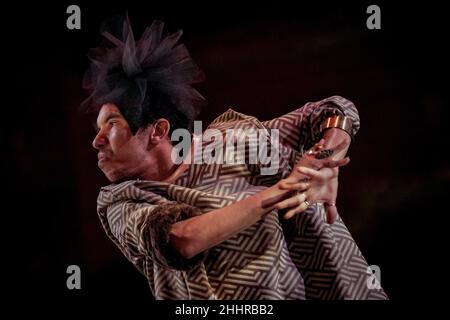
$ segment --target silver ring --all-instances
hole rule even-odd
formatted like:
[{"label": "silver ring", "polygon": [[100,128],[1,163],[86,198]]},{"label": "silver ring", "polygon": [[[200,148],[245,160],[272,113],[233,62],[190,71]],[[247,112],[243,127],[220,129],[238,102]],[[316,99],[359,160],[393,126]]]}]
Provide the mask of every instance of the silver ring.
[{"label": "silver ring", "polygon": [[311,205],[310,204],[309,202],[305,200],[304,203],[306,204],[307,208]]},{"label": "silver ring", "polygon": [[332,207],[332,206],[336,206],[337,205],[333,202],[331,203],[327,203],[327,206]]}]

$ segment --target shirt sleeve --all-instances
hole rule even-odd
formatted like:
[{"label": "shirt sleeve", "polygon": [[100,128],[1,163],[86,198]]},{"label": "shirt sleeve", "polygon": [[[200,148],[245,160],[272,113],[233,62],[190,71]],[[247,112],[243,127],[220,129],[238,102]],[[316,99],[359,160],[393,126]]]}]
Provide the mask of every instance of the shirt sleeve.
[{"label": "shirt sleeve", "polygon": [[333,96],[323,100],[315,102],[307,102],[304,106],[282,116],[271,120],[262,122],[265,127],[269,129],[279,129],[279,135],[280,143],[301,153],[305,150],[307,150],[322,138],[321,126],[322,122],[328,117],[335,115],[340,115],[348,117],[351,120],[352,126],[351,132],[354,137],[360,128],[360,121],[358,112],[354,104],[350,101],[340,96]]},{"label": "shirt sleeve", "polygon": [[178,202],[172,201],[168,201],[157,205],[153,205],[143,202],[137,202],[128,200],[111,204],[107,209],[105,215],[100,214],[101,221],[108,235],[130,261],[142,272],[143,267],[142,264],[148,257],[154,263],[167,268],[183,271],[189,270],[202,263],[206,256],[207,252],[205,251],[189,259],[182,257],[169,242],[169,232],[173,223],[201,214],[201,212],[198,208]]}]

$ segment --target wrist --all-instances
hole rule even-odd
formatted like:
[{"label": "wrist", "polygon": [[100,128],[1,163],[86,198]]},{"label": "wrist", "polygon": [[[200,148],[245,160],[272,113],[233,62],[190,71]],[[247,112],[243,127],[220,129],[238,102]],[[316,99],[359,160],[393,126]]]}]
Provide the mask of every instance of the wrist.
[{"label": "wrist", "polygon": [[338,160],[343,159],[346,155],[349,148],[351,144],[351,137],[344,131],[340,129],[336,128],[331,128],[326,130],[323,137],[325,139],[324,148],[327,149],[331,149],[335,150],[332,156],[332,160]]},{"label": "wrist", "polygon": [[349,137],[351,142],[354,139],[353,134],[353,126],[352,122],[350,118],[342,115],[332,115],[334,116],[327,117],[321,124],[321,130],[322,136],[325,136],[326,132],[330,130],[339,130],[346,133]]},{"label": "wrist", "polygon": [[339,144],[343,142],[348,146],[350,145],[351,141],[351,136],[345,131],[341,129],[337,128],[329,128],[324,131],[323,135],[323,139],[325,139],[324,148],[327,148],[326,149],[335,147]]}]

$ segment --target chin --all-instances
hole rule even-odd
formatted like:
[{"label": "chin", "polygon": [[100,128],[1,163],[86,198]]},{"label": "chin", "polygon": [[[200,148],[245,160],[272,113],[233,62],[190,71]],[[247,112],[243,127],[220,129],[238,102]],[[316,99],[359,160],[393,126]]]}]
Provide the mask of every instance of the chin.
[{"label": "chin", "polygon": [[107,171],[102,169],[103,172],[105,176],[109,181],[109,182],[114,183],[118,182],[120,179],[121,178],[119,174],[118,176],[117,173],[112,171]]},{"label": "chin", "polygon": [[131,177],[128,175],[114,171],[115,172],[104,172],[105,175],[108,180],[112,183],[118,183],[124,181],[133,179],[133,177]]},{"label": "chin", "polygon": [[118,182],[118,179],[117,178],[106,175],[106,179],[107,178],[109,182],[114,183]]},{"label": "chin", "polygon": [[111,168],[111,166],[108,166],[104,164],[100,165],[99,166],[100,170],[102,171],[105,176],[109,181],[109,182],[114,183],[120,180],[121,176],[118,171]]}]

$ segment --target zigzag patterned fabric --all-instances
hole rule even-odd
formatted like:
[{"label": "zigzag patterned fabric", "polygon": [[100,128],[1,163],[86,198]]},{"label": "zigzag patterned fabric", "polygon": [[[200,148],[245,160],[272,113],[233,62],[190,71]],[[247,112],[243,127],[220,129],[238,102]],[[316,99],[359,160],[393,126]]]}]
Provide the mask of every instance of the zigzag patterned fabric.
[{"label": "zigzag patterned fabric", "polygon": [[324,207],[320,204],[311,205],[306,211],[288,220],[280,219],[281,213],[274,210],[268,213],[255,224],[220,244],[188,261],[183,261],[168,245],[168,231],[172,223],[226,206],[261,191],[288,176],[298,158],[320,138],[320,124],[324,117],[337,113],[344,114],[352,119],[354,134],[359,130],[359,120],[358,113],[354,104],[338,95],[318,102],[309,103],[294,111],[271,121],[261,122],[256,118],[236,112],[230,109],[212,122],[208,128],[213,128],[225,133],[227,129],[279,129],[280,139],[280,168],[275,175],[262,175],[258,164],[193,164],[173,183],[136,180],[110,185],[102,188],[98,198],[98,215],[107,234],[123,253],[145,276],[156,299],[316,299],[388,299],[383,289],[370,289],[367,284],[368,274],[368,265],[340,216],[333,225],[326,224]]}]

